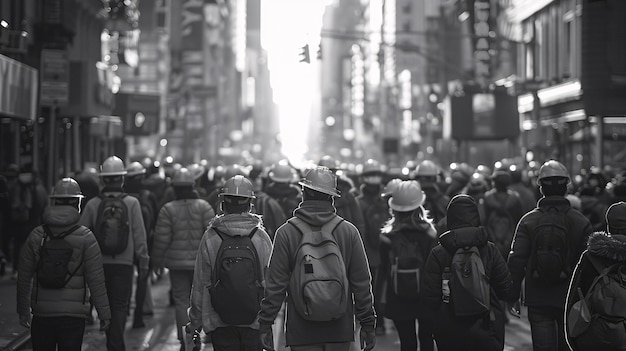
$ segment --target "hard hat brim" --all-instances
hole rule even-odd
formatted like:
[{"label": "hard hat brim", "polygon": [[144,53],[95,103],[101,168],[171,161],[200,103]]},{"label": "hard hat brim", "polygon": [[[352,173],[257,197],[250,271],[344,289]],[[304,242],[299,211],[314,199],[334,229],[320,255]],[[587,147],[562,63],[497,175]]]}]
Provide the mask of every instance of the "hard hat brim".
[{"label": "hard hat brim", "polygon": [[100,171],[99,176],[114,176],[127,175],[128,172],[124,170],[125,171],[107,172],[101,172]]},{"label": "hard hat brim", "polygon": [[341,197],[339,191],[334,191],[327,189],[308,184],[304,182],[299,182],[300,185],[308,188],[325,194],[330,195],[337,197]]},{"label": "hard hat brim", "polygon": [[250,196],[235,194],[224,193],[220,193],[219,195],[218,193],[218,197],[222,197],[227,196],[236,197],[252,199],[256,199],[256,196],[252,195]]},{"label": "hard hat brim", "polygon": [[128,176],[133,176],[147,173],[145,169],[142,170],[128,172],[128,170],[126,174]]},{"label": "hard hat brim", "polygon": [[58,199],[63,198],[79,198],[84,199],[85,197],[85,196],[81,194],[71,195],[64,195],[66,194],[60,195],[53,195],[55,194],[51,195],[48,197],[52,199],[54,198]]},{"label": "hard hat brim", "polygon": [[393,196],[388,200],[388,204],[391,209],[395,211],[402,212],[407,212],[412,211],[422,206],[425,200],[425,195],[423,191],[422,194],[420,201],[416,202],[413,204],[401,206],[393,203],[392,200],[393,200]]}]

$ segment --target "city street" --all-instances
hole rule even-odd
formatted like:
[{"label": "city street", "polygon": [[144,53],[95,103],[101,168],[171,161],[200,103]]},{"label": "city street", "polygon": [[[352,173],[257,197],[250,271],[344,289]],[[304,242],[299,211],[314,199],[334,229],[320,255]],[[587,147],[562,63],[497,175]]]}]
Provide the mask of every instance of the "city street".
[{"label": "city street", "polygon": [[[146,350],[159,351],[178,351],[180,346],[176,338],[176,331],[174,323],[174,308],[168,306],[169,277],[165,276],[153,285],[154,315],[145,317],[146,327],[141,329],[132,329],[130,317],[128,322],[126,336],[127,350],[140,351]],[[18,325],[18,319],[15,310],[15,281],[5,277],[0,280],[0,350],[17,350],[8,347],[10,341],[20,336],[26,330]],[[528,351],[532,350],[530,331],[525,312],[520,320],[512,318],[506,329],[505,351]],[[82,351],[106,351],[106,336],[98,330],[98,321],[92,326],[87,326]],[[376,349],[385,351],[390,350],[400,350],[399,342],[391,321],[387,320],[387,334],[383,336],[378,336]],[[211,344],[204,344],[202,350],[213,350]],[[27,342],[23,347],[16,349],[25,351],[30,349]]]}]

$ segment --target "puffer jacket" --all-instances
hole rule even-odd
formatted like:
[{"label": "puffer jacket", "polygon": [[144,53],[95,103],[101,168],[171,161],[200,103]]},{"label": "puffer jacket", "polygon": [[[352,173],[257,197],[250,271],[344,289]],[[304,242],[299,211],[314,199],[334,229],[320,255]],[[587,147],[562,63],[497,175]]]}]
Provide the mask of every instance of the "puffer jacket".
[{"label": "puffer jacket", "polygon": [[[426,319],[433,323],[433,331],[439,350],[443,351],[460,350],[502,350],[504,346],[504,310],[500,301],[506,297],[512,283],[510,275],[505,262],[495,245],[487,240],[487,232],[480,226],[480,220],[475,201],[466,195],[461,195],[452,199],[447,210],[447,222],[450,230],[442,234],[439,238],[439,244],[433,248],[427,259],[422,284],[421,302],[429,315]],[[490,313],[483,316],[458,317],[454,315],[453,298],[450,303],[442,303],[442,275],[445,267],[450,267],[454,252],[459,248],[467,246],[478,246],[491,289],[490,300]]]},{"label": "puffer jacket", "polygon": [[[148,270],[149,256],[147,245],[147,236],[144,225],[139,200],[132,196],[125,196],[123,200],[128,209],[128,216],[130,231],[128,238],[128,243],[125,251],[120,254],[114,255],[102,255],[103,260],[103,264],[117,264],[133,266],[135,258],[139,263],[141,270]],[[82,212],[79,223],[94,232],[97,220],[99,206],[102,201],[100,197],[95,197],[89,201]],[[123,193],[121,189],[103,189],[102,195],[109,196],[121,196]]]},{"label": "puffer jacket", "polygon": [[[572,305],[580,299],[577,293],[577,288],[581,289],[583,296],[587,294],[595,277],[600,274],[596,269],[590,260],[590,255],[605,267],[618,263],[626,264],[626,235],[612,235],[605,232],[595,232],[589,237],[587,250],[583,253],[574,271],[573,276],[568,291],[565,313],[566,322]],[[603,340],[592,333],[591,328],[576,338],[569,337],[566,323],[566,331],[567,341],[571,349],[575,351],[593,350],[612,350],[609,345],[604,345]]]},{"label": "puffer jacket", "polygon": [[170,269],[176,269],[193,270],[195,265],[197,252],[204,232],[215,215],[213,209],[206,200],[196,199],[180,199],[166,203],[160,210],[155,228],[152,258],[156,268],[166,267]]},{"label": "puffer jacket", "polygon": [[[292,272],[292,261],[299,244],[301,235],[298,229],[288,222],[277,230],[270,262],[266,275],[265,297],[262,302],[259,317],[260,323],[267,324],[273,323],[286,298],[287,304],[286,337],[286,345],[307,345],[325,343],[340,343],[354,341],[354,317],[358,320],[363,328],[374,329],[375,321],[375,316],[369,269],[364,247],[358,231],[354,225],[347,221],[342,221],[333,232],[344,259],[350,287],[354,300],[354,304],[348,306],[348,310],[342,318],[323,323],[308,321],[302,318],[294,307],[289,292],[289,284]],[[320,227],[336,216],[332,202],[316,200],[306,200],[294,211],[294,215],[313,227]]]},{"label": "puffer jacket", "polygon": [[[40,248],[44,235],[44,229],[39,225],[30,234],[22,250],[18,272],[17,312],[21,315],[29,315],[30,311],[36,316],[43,317],[53,317],[66,316],[84,318],[90,313],[90,294],[100,319],[111,319],[111,314],[105,284],[102,263],[102,256],[96,238],[88,228],[81,226],[64,238],[73,248],[73,254],[68,266],[69,273],[79,268],[63,289],[46,289],[38,286],[36,271],[40,256]],[[68,206],[51,206],[44,211],[43,220],[53,234],[60,234],[78,223],[80,215],[76,209]]]},{"label": "puffer jacket", "polygon": [[[222,240],[215,230],[216,229],[225,235],[236,236],[248,236],[254,228],[258,228],[252,238],[252,242],[256,250],[261,264],[262,284],[265,284],[265,269],[269,263],[272,247],[271,239],[263,228],[260,216],[249,213],[242,214],[234,214],[218,215],[210,224],[203,235],[196,260],[189,315],[192,328],[197,329],[201,326],[206,333],[221,327],[228,326],[220,317],[211,304],[209,289],[212,285],[213,269]],[[257,320],[247,327],[255,329],[260,328]]]},{"label": "puffer jacket", "polygon": [[588,219],[578,210],[571,208],[570,202],[564,196],[551,196],[540,198],[537,208],[528,213],[520,219],[516,230],[508,259],[508,265],[513,281],[513,286],[507,299],[511,304],[519,299],[522,282],[525,278],[525,297],[524,302],[526,306],[564,308],[567,291],[571,275],[561,282],[547,285],[538,279],[534,278],[530,268],[530,258],[533,244],[536,234],[536,228],[543,211],[554,209],[566,214],[566,223],[568,231],[569,259],[567,266],[571,273],[585,248],[588,237],[592,232],[592,227]]}]

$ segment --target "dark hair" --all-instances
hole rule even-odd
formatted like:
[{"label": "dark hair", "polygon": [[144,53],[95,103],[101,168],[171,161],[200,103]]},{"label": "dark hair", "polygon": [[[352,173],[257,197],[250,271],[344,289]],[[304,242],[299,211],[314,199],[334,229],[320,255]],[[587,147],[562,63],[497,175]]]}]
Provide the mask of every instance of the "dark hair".
[{"label": "dark hair", "polygon": [[541,193],[545,196],[565,196],[568,192],[567,181],[563,184],[556,183],[552,182],[546,182],[542,180],[541,182],[540,180],[541,188]]},{"label": "dark hair", "polygon": [[231,214],[249,212],[250,208],[251,199],[247,198],[236,197],[228,196],[224,196],[222,203],[222,208],[225,213]]},{"label": "dark hair", "polygon": [[306,187],[303,187],[303,201],[308,200],[316,200],[327,201],[331,202],[332,200],[332,196],[328,194],[323,193]]}]

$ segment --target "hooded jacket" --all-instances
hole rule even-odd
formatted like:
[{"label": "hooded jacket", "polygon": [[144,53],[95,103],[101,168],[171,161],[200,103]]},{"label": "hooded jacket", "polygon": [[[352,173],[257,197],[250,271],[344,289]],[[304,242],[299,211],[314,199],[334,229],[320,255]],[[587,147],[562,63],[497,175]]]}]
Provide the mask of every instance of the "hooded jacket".
[{"label": "hooded jacket", "polygon": [[543,212],[550,210],[556,210],[565,215],[565,222],[568,230],[569,260],[566,264],[571,273],[585,248],[587,239],[592,230],[589,220],[580,212],[571,208],[570,202],[564,196],[548,196],[540,199],[537,208],[528,213],[520,219],[514,237],[507,263],[513,280],[513,286],[507,299],[511,304],[519,299],[522,282],[525,278],[525,297],[524,302],[526,306],[564,308],[567,291],[571,275],[564,281],[548,285],[533,277],[530,267],[533,243],[536,237],[536,228]]},{"label": "hooded jacket", "polygon": [[194,198],[187,198],[172,201],[165,204],[160,211],[155,228],[154,243],[151,257],[156,268],[165,267],[172,269],[194,270],[197,252],[204,232],[215,215],[212,207],[205,200]]},{"label": "hooded jacket", "polygon": [[294,185],[289,183],[275,182],[270,182],[265,188],[265,193],[277,201],[281,206],[287,219],[293,217],[293,211],[297,208],[302,199],[301,189]]},{"label": "hooded jacket", "polygon": [[[471,197],[464,195],[453,197],[447,209],[447,221],[449,230],[440,236],[438,245],[433,248],[427,259],[422,285],[422,301],[426,310],[431,312],[429,318],[434,325],[433,330],[439,350],[502,350],[504,346],[504,313],[500,301],[506,297],[511,285],[511,278],[505,262],[495,245],[487,240],[487,232],[480,226],[480,220],[476,204]],[[453,297],[449,305],[442,302],[442,275],[445,267],[450,267],[454,252],[459,248],[467,246],[478,246],[485,268],[485,272],[488,277],[491,290],[490,302],[491,308],[490,314],[477,317],[458,317],[454,315]]]},{"label": "hooded jacket", "polygon": [[[283,303],[287,299],[286,340],[286,345],[307,345],[327,343],[340,343],[354,341],[354,320],[355,316],[363,328],[374,329],[375,321],[375,316],[371,286],[371,279],[366,254],[358,231],[354,225],[347,221],[342,221],[333,232],[345,263],[350,288],[355,303],[348,306],[348,310],[342,318],[323,323],[308,321],[302,318],[294,308],[289,290],[289,284],[292,273],[292,262],[300,241],[301,235],[298,229],[288,222],[283,225],[277,230],[270,263],[266,273],[266,281],[265,296],[261,304],[261,310],[259,314],[259,322],[272,325]],[[294,215],[313,227],[320,227],[336,216],[332,202],[317,200],[306,200],[294,211]]]},{"label": "hooded jacket", "polygon": [[[79,268],[62,289],[46,289],[38,286],[36,270],[40,257],[40,246],[44,237],[44,230],[42,226],[38,226],[30,233],[22,250],[18,271],[17,294],[17,312],[21,315],[29,315],[32,307],[32,314],[39,317],[55,317],[64,316],[86,318],[90,311],[90,294],[100,319],[110,319],[111,317],[102,264],[102,256],[96,238],[88,228],[81,226],[63,239],[73,247],[73,253],[68,266],[69,273]],[[78,223],[80,216],[77,210],[69,206],[50,206],[43,213],[43,223],[48,226],[54,236],[68,230]]]},{"label": "hooded jacket", "polygon": [[[220,317],[211,304],[211,298],[209,290],[212,286],[213,269],[222,240],[215,230],[218,230],[225,235],[236,236],[248,236],[254,228],[258,228],[252,238],[252,242],[257,252],[261,268],[265,268],[269,261],[272,248],[271,240],[263,228],[260,216],[250,213],[232,214],[218,215],[213,219],[204,233],[198,251],[195,264],[193,283],[191,294],[189,315],[192,328],[196,331],[201,325],[203,329],[207,333],[221,327],[228,326]],[[259,329],[259,323],[256,321],[247,327]],[[262,279],[265,280],[265,270],[261,269]]]},{"label": "hooded jacket", "polygon": [[[614,235],[604,232],[595,232],[589,236],[588,245],[587,250],[582,254],[578,263],[575,268],[569,288],[566,302],[565,315],[566,322],[572,305],[580,299],[577,292],[578,287],[581,289],[583,296],[587,294],[595,277],[600,274],[589,259],[590,255],[606,267],[616,263],[626,264],[626,235]],[[570,337],[565,324],[566,329],[565,334],[570,348],[575,351],[580,351],[593,349],[602,350],[610,350],[609,345],[603,345],[603,340],[588,332],[584,333],[575,339]]]}]

